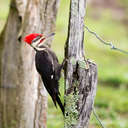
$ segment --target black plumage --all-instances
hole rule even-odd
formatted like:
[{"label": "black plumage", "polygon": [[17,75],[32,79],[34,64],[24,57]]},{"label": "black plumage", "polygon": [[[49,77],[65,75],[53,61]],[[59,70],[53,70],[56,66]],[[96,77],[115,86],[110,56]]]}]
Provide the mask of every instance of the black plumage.
[{"label": "black plumage", "polygon": [[54,52],[49,48],[45,46],[43,46],[39,49],[41,50],[36,50],[35,63],[36,61],[36,68],[39,73],[40,74],[43,81],[44,85],[46,89],[50,95],[56,107],[57,107],[57,102],[58,104],[61,109],[64,115],[64,106],[62,104],[59,95],[60,97],[59,86],[59,81],[61,73],[62,65],[60,65],[56,56]]}]

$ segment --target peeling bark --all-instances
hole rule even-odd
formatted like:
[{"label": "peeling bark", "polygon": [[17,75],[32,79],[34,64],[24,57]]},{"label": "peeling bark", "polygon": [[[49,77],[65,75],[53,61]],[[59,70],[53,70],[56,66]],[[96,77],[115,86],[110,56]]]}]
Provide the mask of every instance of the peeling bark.
[{"label": "peeling bark", "polygon": [[94,98],[96,94],[97,78],[97,65],[89,61],[85,60],[83,44],[84,40],[84,21],[86,5],[86,0],[71,0],[70,7],[70,15],[69,24],[68,37],[65,48],[65,56],[67,59],[67,63],[65,66],[65,128],[87,128],[88,126],[89,121],[92,109],[94,102]]},{"label": "peeling bark", "polygon": [[[3,128],[11,127],[16,128],[46,128],[46,118],[47,100],[46,96],[47,94],[43,86],[41,81],[39,80],[39,76],[35,68],[35,51],[23,42],[22,41],[23,37],[27,34],[36,32],[37,33],[43,33],[47,34],[55,31],[55,26],[56,16],[59,0],[12,0],[11,2],[9,15],[7,21],[6,25],[4,29],[4,34],[2,34],[2,43],[4,43],[4,48],[2,58],[2,76],[0,88],[0,127]],[[50,44],[51,41],[47,43]]]}]

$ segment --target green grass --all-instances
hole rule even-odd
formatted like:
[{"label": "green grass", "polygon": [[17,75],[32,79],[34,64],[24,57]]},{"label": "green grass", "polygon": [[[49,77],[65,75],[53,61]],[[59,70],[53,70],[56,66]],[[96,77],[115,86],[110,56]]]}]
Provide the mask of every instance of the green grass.
[{"label": "green grass", "polygon": [[[85,48],[85,52],[86,58],[89,58],[95,61],[98,66],[98,79],[99,83],[96,97],[95,102],[96,111],[106,127],[113,128],[128,128],[128,122],[127,124],[128,114],[128,99],[127,101],[128,93],[127,89],[128,85],[128,55],[123,54],[112,50],[109,47],[102,44],[92,35],[85,30],[85,42],[84,40]],[[99,19],[96,19],[90,15],[94,10],[88,6],[87,11],[87,15],[85,21],[86,25],[92,30],[101,36],[104,40],[108,41],[112,41],[114,45],[118,47],[128,51],[128,35],[127,28],[120,22],[112,19],[111,10],[103,10],[101,15]],[[69,1],[61,0],[61,2],[57,19],[56,26],[56,32],[55,39],[53,43],[52,48],[56,53],[61,63],[64,56],[64,45],[66,41],[68,28],[69,6]],[[47,99],[49,100],[48,107],[49,105],[48,114],[48,123],[47,121],[48,128],[63,128],[64,123],[62,114],[60,110],[55,108],[50,97]],[[0,7],[0,32],[2,29],[8,14],[8,8],[9,0],[1,0]],[[93,126],[98,127],[97,122],[92,113],[90,125]],[[62,95],[61,97],[63,101],[63,95],[64,82],[63,77],[60,81],[60,88]],[[120,0],[120,4],[123,5],[125,4]],[[128,7],[128,3],[124,5]],[[127,3],[127,0],[124,1]]]},{"label": "green grass", "polygon": [[[107,83],[111,83],[115,84],[115,82],[116,80],[116,84],[120,85],[123,84],[127,85],[128,83],[128,74],[126,71],[128,70],[127,61],[128,63],[127,59],[128,55],[126,55],[110,49],[110,47],[106,46],[99,41],[92,35],[86,32],[86,40],[85,38],[86,44],[85,52],[86,51],[88,57],[93,59],[98,64],[99,74],[99,80]],[[93,19],[87,19],[86,23],[88,26],[105,40],[110,42],[110,41],[114,42],[112,43],[119,48],[123,49],[127,51],[128,51],[128,45],[127,41],[128,41],[127,33],[128,35],[127,30],[120,22],[112,21],[111,20],[110,15],[102,15],[104,16],[100,19],[100,23],[99,21],[95,21],[95,25]]]},{"label": "green grass", "polygon": [[1,32],[3,28],[8,15],[9,7],[9,0],[0,0],[0,32]]},{"label": "green grass", "polygon": [[[128,124],[127,120],[128,116],[128,101],[127,99],[128,95],[127,90],[123,89],[114,88],[110,87],[104,87],[106,88],[99,86],[98,89],[97,94],[95,102],[95,106],[97,113],[103,122],[106,126],[106,127],[113,128],[128,128]],[[96,124],[97,123],[93,115],[91,120],[92,124]]]}]

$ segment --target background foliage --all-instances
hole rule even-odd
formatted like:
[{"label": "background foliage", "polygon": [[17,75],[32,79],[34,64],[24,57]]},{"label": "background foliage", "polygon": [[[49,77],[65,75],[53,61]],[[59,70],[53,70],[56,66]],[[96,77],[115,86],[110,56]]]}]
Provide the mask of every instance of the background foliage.
[{"label": "background foliage", "polygon": [[[124,54],[113,51],[99,42],[95,37],[90,34],[85,30],[85,52],[86,58],[89,58],[97,63],[98,67],[98,75],[99,73],[97,95],[95,100],[95,104],[96,110],[99,116],[105,125],[106,127],[113,128],[128,128],[128,121],[127,123],[128,115],[128,99],[127,101],[128,93],[128,55],[124,55]],[[88,27],[94,31],[107,41],[111,41],[118,47],[128,51],[128,14],[127,16],[128,8],[128,0],[106,0],[108,1],[102,0],[93,1],[89,0],[87,8],[87,13],[85,23]],[[64,56],[64,45],[66,40],[68,27],[69,5],[69,0],[61,0],[56,26],[56,34],[55,39],[53,43],[52,48],[56,53],[61,63]],[[48,128],[63,128],[63,118],[61,113],[59,109],[57,111],[54,106],[49,96],[49,100],[48,107],[49,105],[48,114]],[[0,0],[0,33],[3,28],[7,18],[9,7],[9,0]],[[90,124],[90,128],[99,127],[92,113],[92,115]],[[63,96],[64,81],[63,78],[60,81],[60,89],[62,93],[62,98]]]}]

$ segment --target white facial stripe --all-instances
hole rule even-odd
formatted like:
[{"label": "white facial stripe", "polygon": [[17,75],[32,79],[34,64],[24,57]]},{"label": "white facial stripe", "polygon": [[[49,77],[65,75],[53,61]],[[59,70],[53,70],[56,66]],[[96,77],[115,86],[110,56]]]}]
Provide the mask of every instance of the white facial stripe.
[{"label": "white facial stripe", "polygon": [[39,51],[43,51],[47,48],[41,48],[37,47],[35,48]]},{"label": "white facial stripe", "polygon": [[42,37],[36,41],[32,42],[31,46],[32,44],[32,47],[37,48],[39,48],[40,44],[40,42],[43,38],[44,40],[44,37]]}]

